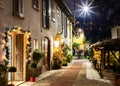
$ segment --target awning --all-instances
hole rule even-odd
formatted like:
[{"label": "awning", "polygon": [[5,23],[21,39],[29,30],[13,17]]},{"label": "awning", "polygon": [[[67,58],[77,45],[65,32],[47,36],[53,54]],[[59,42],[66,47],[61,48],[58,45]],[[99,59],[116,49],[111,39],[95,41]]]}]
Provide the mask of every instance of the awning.
[{"label": "awning", "polygon": [[91,45],[91,48],[94,48],[102,50],[102,49],[106,50],[110,50],[119,51],[120,49],[120,36],[119,38],[111,39],[100,42],[98,42],[94,44]]}]

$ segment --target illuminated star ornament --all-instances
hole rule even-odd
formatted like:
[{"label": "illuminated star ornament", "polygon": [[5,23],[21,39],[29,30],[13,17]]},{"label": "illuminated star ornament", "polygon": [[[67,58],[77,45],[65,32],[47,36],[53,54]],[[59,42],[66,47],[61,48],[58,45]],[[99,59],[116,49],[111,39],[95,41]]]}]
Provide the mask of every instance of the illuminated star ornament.
[{"label": "illuminated star ornament", "polygon": [[88,1],[84,2],[80,2],[82,3],[82,5],[76,4],[79,8],[79,10],[76,10],[80,12],[79,18],[80,16],[81,18],[81,16],[85,18],[86,16],[91,17],[90,14],[95,14],[95,12],[91,10],[94,8],[95,8],[95,6],[91,6],[93,2],[94,1],[92,1],[88,3]]}]

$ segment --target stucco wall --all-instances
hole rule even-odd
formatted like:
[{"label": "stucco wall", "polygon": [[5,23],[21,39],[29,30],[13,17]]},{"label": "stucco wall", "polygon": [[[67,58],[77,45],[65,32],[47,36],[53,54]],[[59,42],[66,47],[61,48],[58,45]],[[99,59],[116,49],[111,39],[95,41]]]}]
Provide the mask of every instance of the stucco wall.
[{"label": "stucco wall", "polygon": [[[3,30],[4,32],[4,27],[9,27],[18,26],[22,28],[24,30],[30,30],[31,34],[31,40],[32,52],[34,48],[33,48],[34,39],[37,39],[38,41],[38,46],[40,50],[41,48],[41,40],[44,36],[48,37],[51,43],[50,42],[51,46],[50,44],[51,54],[53,51],[52,52],[53,48],[52,50],[53,46],[53,39],[54,35],[56,32],[56,26],[53,26],[57,24],[53,23],[51,25],[52,27],[48,30],[43,29],[42,26],[42,0],[39,0],[39,11],[36,11],[36,10],[32,8],[32,0],[23,0],[24,2],[24,19],[12,15],[13,13],[13,0],[4,0],[4,8],[0,8],[0,36],[2,39],[2,40],[0,39],[1,44],[0,46],[0,59],[4,59],[2,58],[1,57],[3,56],[1,56],[3,52],[2,50],[3,48],[1,47],[4,47],[4,42],[2,45],[2,41],[4,40],[3,34],[4,34]],[[52,58],[52,55],[51,56]]]},{"label": "stucco wall", "polygon": [[116,26],[111,29],[112,39],[119,37],[118,36],[118,32],[117,32],[120,28],[120,26]]},{"label": "stucco wall", "polygon": [[[62,30],[62,26],[61,25],[60,30],[58,30],[57,25],[58,21],[57,23],[57,14],[55,14],[55,20],[56,20],[55,22],[51,20],[50,23],[50,28],[48,29],[44,29],[42,26],[42,0],[39,0],[39,11],[35,11],[37,10],[33,9],[32,4],[32,0],[23,0],[24,2],[23,7],[24,5],[24,15],[23,13],[24,18],[22,18],[15,16],[11,15],[13,14],[13,0],[3,0],[4,2],[4,8],[1,8],[0,6],[0,60],[4,58],[1,58],[3,53],[4,42],[3,43],[4,37],[4,28],[6,27],[10,28],[9,27],[17,26],[23,29],[24,30],[30,30],[31,34],[31,42],[32,52],[34,49],[34,39],[37,39],[38,41],[38,47],[41,51],[41,46],[42,44],[41,39],[45,37],[47,37],[50,41],[50,54],[51,52],[50,57],[52,61],[53,53],[53,45],[54,40],[53,40],[55,36],[57,33],[57,32]],[[41,70],[41,67],[38,68]],[[57,4],[55,7],[56,8]],[[26,66],[28,66],[27,64]],[[42,65],[42,62],[41,63]],[[27,78],[28,80],[28,77]]]}]

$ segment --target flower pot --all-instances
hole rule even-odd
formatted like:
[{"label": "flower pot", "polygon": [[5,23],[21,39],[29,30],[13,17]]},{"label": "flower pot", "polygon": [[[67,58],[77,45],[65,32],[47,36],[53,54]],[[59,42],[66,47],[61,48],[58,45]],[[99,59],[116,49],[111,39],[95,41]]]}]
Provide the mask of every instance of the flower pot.
[{"label": "flower pot", "polygon": [[30,82],[35,82],[35,77],[31,76],[33,77],[30,77]]},{"label": "flower pot", "polygon": [[115,78],[115,86],[120,86],[120,78]]},{"label": "flower pot", "polygon": [[12,84],[11,84],[6,85],[9,86],[16,86]]}]

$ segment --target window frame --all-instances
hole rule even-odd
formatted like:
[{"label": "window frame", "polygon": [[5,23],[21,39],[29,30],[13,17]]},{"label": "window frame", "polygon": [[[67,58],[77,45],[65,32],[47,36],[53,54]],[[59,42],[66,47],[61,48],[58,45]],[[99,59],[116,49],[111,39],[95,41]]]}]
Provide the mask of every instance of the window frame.
[{"label": "window frame", "polygon": [[61,12],[60,8],[57,7],[57,12],[56,10],[57,18],[57,28],[60,29],[61,29],[61,24],[62,26],[61,21]]},{"label": "window frame", "polygon": [[64,19],[64,37],[67,38],[67,16],[65,14]]},{"label": "window frame", "polygon": [[50,12],[49,14],[50,6],[50,0],[42,0],[42,25],[44,29],[49,29],[50,27]]},{"label": "window frame", "polygon": [[18,16],[16,17],[24,18],[24,5],[23,0],[13,0],[13,15]]},{"label": "window frame", "polygon": [[119,38],[120,36],[120,28],[117,28],[117,38]]},{"label": "window frame", "polygon": [[47,13],[46,9],[47,11],[46,6],[46,0],[42,0],[42,21],[44,29],[46,26],[46,11]]},{"label": "window frame", "polygon": [[32,0],[32,5],[33,9],[36,9],[34,10],[39,11],[39,0]]},{"label": "window frame", "polygon": [[61,12],[61,20],[62,32],[62,34],[65,27],[64,20],[64,16],[65,16],[64,12]]},{"label": "window frame", "polygon": [[0,8],[4,8],[4,1],[2,0],[0,0]]},{"label": "window frame", "polygon": [[51,5],[51,19],[54,23],[55,21],[55,11],[56,13],[55,6],[55,2],[52,0]]},{"label": "window frame", "polygon": [[34,39],[34,50],[37,49],[38,49],[38,39]]}]

